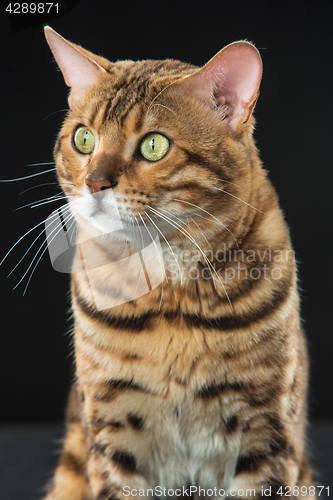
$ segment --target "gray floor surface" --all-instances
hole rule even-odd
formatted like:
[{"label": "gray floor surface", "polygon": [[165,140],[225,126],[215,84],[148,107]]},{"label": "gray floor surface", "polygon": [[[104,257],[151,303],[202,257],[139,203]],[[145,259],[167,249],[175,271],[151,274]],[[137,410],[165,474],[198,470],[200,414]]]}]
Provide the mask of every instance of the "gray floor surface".
[{"label": "gray floor surface", "polygon": [[[0,426],[0,500],[40,500],[43,496],[45,485],[52,475],[52,471],[57,461],[62,433],[62,427],[57,424],[52,425],[39,424],[13,425]],[[310,430],[312,461],[318,474],[318,484],[331,487],[333,496],[333,458],[331,454],[333,447],[333,421],[323,420],[314,422]]]}]

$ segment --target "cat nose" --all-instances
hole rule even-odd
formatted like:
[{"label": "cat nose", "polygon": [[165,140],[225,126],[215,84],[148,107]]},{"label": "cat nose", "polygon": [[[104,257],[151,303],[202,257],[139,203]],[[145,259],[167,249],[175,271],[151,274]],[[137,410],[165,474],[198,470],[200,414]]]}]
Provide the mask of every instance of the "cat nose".
[{"label": "cat nose", "polygon": [[86,176],[85,183],[93,194],[116,186],[117,182],[116,180],[112,182],[108,179],[97,179],[97,180],[87,177]]}]

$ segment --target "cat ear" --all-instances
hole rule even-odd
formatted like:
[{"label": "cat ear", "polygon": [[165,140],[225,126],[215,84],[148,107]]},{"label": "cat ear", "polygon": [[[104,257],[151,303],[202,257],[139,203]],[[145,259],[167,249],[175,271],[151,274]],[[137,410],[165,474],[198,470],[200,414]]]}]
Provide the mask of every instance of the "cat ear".
[{"label": "cat ear", "polygon": [[96,56],[88,51],[66,40],[51,28],[47,26],[44,28],[46,39],[64,77],[66,83],[71,89],[68,99],[70,107],[74,107],[80,98],[81,95],[87,86],[94,85],[105,70],[104,66],[109,62],[101,57]]},{"label": "cat ear", "polygon": [[242,41],[231,43],[218,53],[204,66],[194,73],[190,75],[183,80],[183,84],[186,88],[187,92],[190,92],[206,102],[214,109],[218,108],[231,129],[235,132],[241,123],[245,123],[250,117],[259,96],[259,89],[262,73],[262,63],[260,55],[256,48],[252,44]]}]

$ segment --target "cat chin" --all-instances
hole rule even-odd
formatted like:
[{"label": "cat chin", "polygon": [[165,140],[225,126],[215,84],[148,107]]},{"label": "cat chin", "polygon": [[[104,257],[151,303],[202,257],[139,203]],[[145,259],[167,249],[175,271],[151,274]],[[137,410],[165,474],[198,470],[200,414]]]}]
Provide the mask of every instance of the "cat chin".
[{"label": "cat chin", "polygon": [[122,232],[128,232],[133,223],[130,221],[126,223],[126,220],[120,215],[124,213],[124,208],[119,200],[117,200],[111,188],[103,192],[103,196],[99,193],[92,194],[90,193],[82,192],[79,197],[75,202],[74,210],[78,215],[78,221],[91,235],[90,237],[100,236],[106,234],[117,232],[120,236]]},{"label": "cat chin", "polygon": [[128,233],[123,224],[119,224],[119,220],[110,214],[103,213],[103,212],[99,210],[89,217],[83,217],[82,215],[78,221],[79,228],[78,242],[85,241],[85,240],[102,236],[110,240],[119,240],[126,241],[128,238]]}]

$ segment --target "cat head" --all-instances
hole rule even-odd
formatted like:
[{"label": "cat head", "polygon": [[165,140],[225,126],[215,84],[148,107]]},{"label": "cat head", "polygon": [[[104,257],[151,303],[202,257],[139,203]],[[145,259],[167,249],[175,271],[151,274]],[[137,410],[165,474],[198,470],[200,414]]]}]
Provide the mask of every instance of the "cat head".
[{"label": "cat head", "polygon": [[116,223],[114,203],[123,222],[128,225],[154,224],[160,233],[171,242],[193,243],[192,239],[204,246],[218,236],[230,245],[243,233],[248,222],[249,201],[253,198],[253,175],[256,154],[252,139],[253,120],[251,115],[258,97],[262,70],[261,58],[256,48],[248,42],[236,42],[224,48],[201,68],[174,60],[156,61],[125,61],[112,63],[66,40],[47,26],[45,32],[48,43],[70,89],[68,115],[59,134],[55,149],[55,154],[60,184],[76,202],[76,216],[91,236],[113,231]]}]

